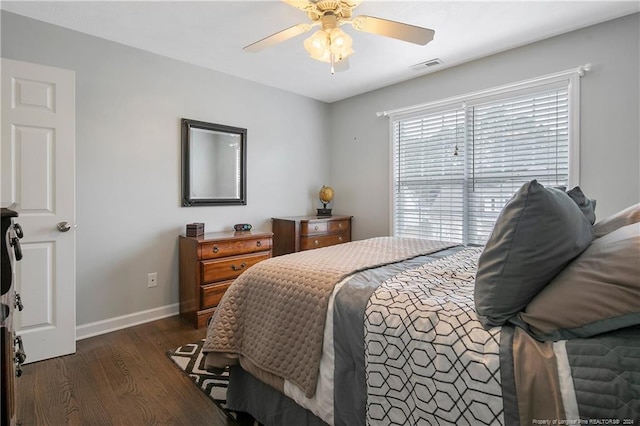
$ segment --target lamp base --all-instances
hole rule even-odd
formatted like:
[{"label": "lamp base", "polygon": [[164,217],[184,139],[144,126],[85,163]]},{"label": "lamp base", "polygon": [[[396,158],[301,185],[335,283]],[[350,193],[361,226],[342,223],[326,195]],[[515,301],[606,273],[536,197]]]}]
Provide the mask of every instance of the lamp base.
[{"label": "lamp base", "polygon": [[322,208],[318,208],[317,211],[317,215],[320,216],[332,216],[332,209]]}]

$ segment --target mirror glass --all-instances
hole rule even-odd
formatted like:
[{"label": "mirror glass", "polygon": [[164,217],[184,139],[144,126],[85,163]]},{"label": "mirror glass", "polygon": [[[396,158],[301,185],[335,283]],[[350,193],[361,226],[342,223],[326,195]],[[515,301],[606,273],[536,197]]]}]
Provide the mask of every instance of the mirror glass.
[{"label": "mirror glass", "polygon": [[246,129],[238,128],[216,124],[183,119],[182,124],[183,168],[183,185],[182,206],[211,205],[246,205]]}]

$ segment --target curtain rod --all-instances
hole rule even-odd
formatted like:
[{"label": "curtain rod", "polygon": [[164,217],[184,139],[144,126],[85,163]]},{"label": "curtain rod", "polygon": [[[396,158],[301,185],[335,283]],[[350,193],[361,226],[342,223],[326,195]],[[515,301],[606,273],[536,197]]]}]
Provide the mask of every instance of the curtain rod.
[{"label": "curtain rod", "polygon": [[445,104],[457,101],[462,101],[469,97],[492,93],[498,90],[505,90],[511,88],[516,88],[523,85],[535,83],[550,79],[576,74],[580,77],[584,76],[585,72],[590,71],[592,67],[591,62],[576,68],[563,71],[532,79],[506,85],[495,88],[483,90],[463,95],[453,97],[438,101],[434,101],[426,103],[390,110],[376,112],[376,117],[388,117],[388,116],[400,113],[404,113],[422,109],[428,106],[436,106],[440,104]]}]

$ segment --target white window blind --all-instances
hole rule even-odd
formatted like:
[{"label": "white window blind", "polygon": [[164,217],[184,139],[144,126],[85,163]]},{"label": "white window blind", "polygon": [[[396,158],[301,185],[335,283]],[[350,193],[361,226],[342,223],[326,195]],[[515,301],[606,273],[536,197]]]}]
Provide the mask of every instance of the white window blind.
[{"label": "white window blind", "polygon": [[415,111],[410,115],[392,120],[393,145],[394,149],[393,185],[394,199],[393,203],[394,235],[444,240],[468,244],[484,244],[488,238],[499,213],[507,201],[525,182],[536,179],[545,186],[567,186],[569,182],[570,123],[569,104],[569,80],[565,84],[529,88],[525,91],[492,94],[490,99],[480,97],[448,106],[439,105],[437,110]]}]

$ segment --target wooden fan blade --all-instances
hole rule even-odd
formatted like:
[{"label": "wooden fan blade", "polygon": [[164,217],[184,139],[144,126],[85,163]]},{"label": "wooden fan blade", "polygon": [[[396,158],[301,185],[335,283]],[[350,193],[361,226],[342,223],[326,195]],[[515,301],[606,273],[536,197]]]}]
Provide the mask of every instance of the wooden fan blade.
[{"label": "wooden fan blade", "polygon": [[433,39],[435,33],[433,30],[408,24],[388,20],[369,16],[362,15],[352,19],[352,25],[354,29],[361,31],[385,36],[417,44],[421,45],[425,45]]},{"label": "wooden fan blade", "polygon": [[312,25],[304,23],[296,25],[271,35],[249,45],[243,48],[245,51],[254,53],[304,33],[308,31],[312,28]]}]

